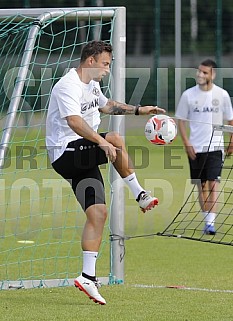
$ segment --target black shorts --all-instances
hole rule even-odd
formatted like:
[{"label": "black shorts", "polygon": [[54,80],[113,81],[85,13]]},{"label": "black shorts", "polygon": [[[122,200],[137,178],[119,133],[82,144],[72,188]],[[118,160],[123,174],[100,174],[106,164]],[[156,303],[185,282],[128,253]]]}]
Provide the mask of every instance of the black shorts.
[{"label": "black shorts", "polygon": [[196,154],[196,159],[192,161],[189,157],[190,172],[191,180],[192,184],[197,184],[198,182],[213,181],[220,181],[223,162],[223,158],[222,151],[218,150],[218,151],[199,153]]},{"label": "black shorts", "polygon": [[[69,143],[65,151],[56,161],[52,163],[52,166],[56,172],[69,181],[77,199],[84,211],[90,206],[96,204],[105,204],[105,196],[103,179],[99,169],[99,165],[107,163],[108,160],[103,150],[99,148],[97,144],[85,139],[79,139]],[[106,133],[100,135],[105,137]]]}]

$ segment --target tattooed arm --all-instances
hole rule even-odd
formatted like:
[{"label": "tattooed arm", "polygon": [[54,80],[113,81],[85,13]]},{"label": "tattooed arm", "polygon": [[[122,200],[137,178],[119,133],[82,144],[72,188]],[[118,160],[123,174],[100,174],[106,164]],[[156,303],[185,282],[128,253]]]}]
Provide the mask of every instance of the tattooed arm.
[{"label": "tattooed arm", "polygon": [[104,107],[100,109],[100,113],[101,112],[112,115],[120,115],[131,114],[135,114],[136,106],[130,105],[129,105],[122,103],[109,99],[107,103]]},{"label": "tattooed arm", "polygon": [[128,114],[137,115],[144,115],[161,113],[165,113],[165,110],[156,106],[135,106],[122,103],[109,99],[106,105],[102,108],[100,108],[100,112],[107,114],[114,115],[124,115]]}]

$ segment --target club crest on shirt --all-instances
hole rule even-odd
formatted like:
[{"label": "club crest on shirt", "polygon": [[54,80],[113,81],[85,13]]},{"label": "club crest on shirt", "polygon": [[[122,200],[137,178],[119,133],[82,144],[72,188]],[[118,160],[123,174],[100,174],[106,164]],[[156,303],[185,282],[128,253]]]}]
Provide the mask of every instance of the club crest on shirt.
[{"label": "club crest on shirt", "polygon": [[101,95],[100,94],[99,89],[95,87],[93,87],[92,93],[97,96]]},{"label": "club crest on shirt", "polygon": [[218,99],[213,99],[212,102],[213,107],[214,106],[218,106],[220,102],[219,101]]}]

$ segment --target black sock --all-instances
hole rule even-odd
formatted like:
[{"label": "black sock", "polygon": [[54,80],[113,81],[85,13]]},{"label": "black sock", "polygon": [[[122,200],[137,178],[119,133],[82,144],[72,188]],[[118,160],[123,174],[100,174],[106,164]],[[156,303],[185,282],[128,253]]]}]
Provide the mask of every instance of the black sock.
[{"label": "black sock", "polygon": [[96,282],[96,276],[90,276],[82,272],[82,276],[94,282],[95,280]]}]

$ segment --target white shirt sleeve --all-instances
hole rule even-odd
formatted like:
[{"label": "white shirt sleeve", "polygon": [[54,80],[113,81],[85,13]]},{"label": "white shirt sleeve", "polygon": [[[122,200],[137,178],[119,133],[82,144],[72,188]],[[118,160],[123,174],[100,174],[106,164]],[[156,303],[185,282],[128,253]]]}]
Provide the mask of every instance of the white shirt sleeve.
[{"label": "white shirt sleeve", "polygon": [[188,119],[189,113],[189,105],[187,92],[186,91],[182,94],[176,109],[175,117],[179,119]]},{"label": "white shirt sleeve", "polygon": [[80,115],[81,113],[80,99],[82,94],[80,89],[77,85],[76,88],[76,93],[74,90],[70,91],[68,90],[68,86],[67,86],[63,88],[61,87],[54,92],[55,97],[61,118],[64,118],[68,116],[75,115]]},{"label": "white shirt sleeve", "polygon": [[231,100],[229,95],[227,91],[224,90],[224,105],[223,116],[225,120],[229,120],[228,121],[233,119],[233,112]]}]

